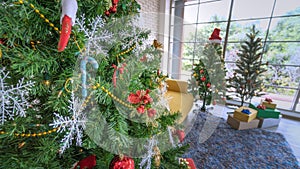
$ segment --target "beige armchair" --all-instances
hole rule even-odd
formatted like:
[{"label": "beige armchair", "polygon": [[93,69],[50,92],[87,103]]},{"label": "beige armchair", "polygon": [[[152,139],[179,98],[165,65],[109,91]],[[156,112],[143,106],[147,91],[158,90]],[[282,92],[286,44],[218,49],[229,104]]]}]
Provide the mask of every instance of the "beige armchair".
[{"label": "beige armchair", "polygon": [[165,94],[165,96],[168,100],[171,113],[178,112],[178,110],[181,114],[181,117],[179,118],[177,122],[180,123],[182,123],[186,118],[188,114],[193,106],[193,102],[194,100],[193,95],[187,92],[188,84],[186,81],[176,80],[172,79],[168,79],[166,80],[167,86],[167,91]]}]

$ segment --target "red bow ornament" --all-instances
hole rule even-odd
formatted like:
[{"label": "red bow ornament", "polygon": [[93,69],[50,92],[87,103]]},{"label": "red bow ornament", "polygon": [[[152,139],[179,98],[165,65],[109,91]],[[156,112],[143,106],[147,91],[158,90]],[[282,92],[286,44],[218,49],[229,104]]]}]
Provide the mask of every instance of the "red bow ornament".
[{"label": "red bow ornament", "polygon": [[272,101],[272,99],[270,98],[265,98],[265,101],[271,103]]},{"label": "red bow ornament", "polygon": [[266,108],[266,106],[261,104],[256,107],[259,109],[265,110]]}]

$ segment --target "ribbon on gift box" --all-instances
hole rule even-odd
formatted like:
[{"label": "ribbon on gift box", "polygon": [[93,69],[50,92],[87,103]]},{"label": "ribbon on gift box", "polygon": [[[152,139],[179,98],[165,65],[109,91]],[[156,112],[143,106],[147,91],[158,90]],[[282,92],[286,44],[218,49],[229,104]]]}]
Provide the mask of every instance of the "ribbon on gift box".
[{"label": "ribbon on gift box", "polygon": [[246,109],[243,109],[241,112],[245,114],[249,114],[247,115],[251,114],[250,110]]},{"label": "ribbon on gift box", "polygon": [[271,103],[272,101],[272,99],[270,98],[265,98],[265,101]]},{"label": "ribbon on gift box", "polygon": [[265,110],[266,108],[266,106],[261,104],[256,107],[259,109]]}]

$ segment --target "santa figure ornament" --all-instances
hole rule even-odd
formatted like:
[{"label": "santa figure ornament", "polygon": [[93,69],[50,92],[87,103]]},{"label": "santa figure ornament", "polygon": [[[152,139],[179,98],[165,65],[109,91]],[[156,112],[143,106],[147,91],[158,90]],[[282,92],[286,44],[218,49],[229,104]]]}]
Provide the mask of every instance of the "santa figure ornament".
[{"label": "santa figure ornament", "polygon": [[61,24],[61,30],[60,39],[58,45],[58,51],[60,52],[64,51],[64,50],[68,43],[73,25],[75,24],[76,14],[78,8],[77,1],[75,0],[62,0],[62,5]]},{"label": "santa figure ornament", "polygon": [[213,43],[221,43],[222,38],[220,36],[220,29],[219,28],[215,28],[209,39],[210,42]]}]

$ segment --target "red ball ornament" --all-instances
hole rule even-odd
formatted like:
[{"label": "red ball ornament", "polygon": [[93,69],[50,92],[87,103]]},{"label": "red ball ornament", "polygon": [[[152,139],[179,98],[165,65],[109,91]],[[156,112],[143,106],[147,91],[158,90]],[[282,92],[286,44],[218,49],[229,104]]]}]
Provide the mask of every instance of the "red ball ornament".
[{"label": "red ball ornament", "polygon": [[117,5],[119,0],[112,0],[112,4],[115,5]]},{"label": "red ball ornament", "polygon": [[112,13],[116,13],[117,11],[117,6],[113,6],[111,7],[110,7],[109,11]]},{"label": "red ball ornament", "polygon": [[206,78],[204,75],[201,79],[202,83],[203,82],[207,79]]},{"label": "red ball ornament", "polygon": [[134,160],[132,158],[125,156],[123,158],[119,158],[121,157],[117,155],[118,156],[115,156],[112,160],[110,164],[109,169],[134,169]]},{"label": "red ball ornament", "polygon": [[105,15],[108,16],[110,16],[110,12],[107,10],[106,12],[105,10]]},{"label": "red ball ornament", "polygon": [[7,40],[8,39],[0,38],[0,44],[5,45]]},{"label": "red ball ornament", "polygon": [[204,71],[202,68],[200,71],[200,73],[201,75]]},{"label": "red ball ornament", "polygon": [[209,84],[208,82],[206,86],[208,87],[206,88],[208,88],[212,87],[211,86],[210,82]]}]

